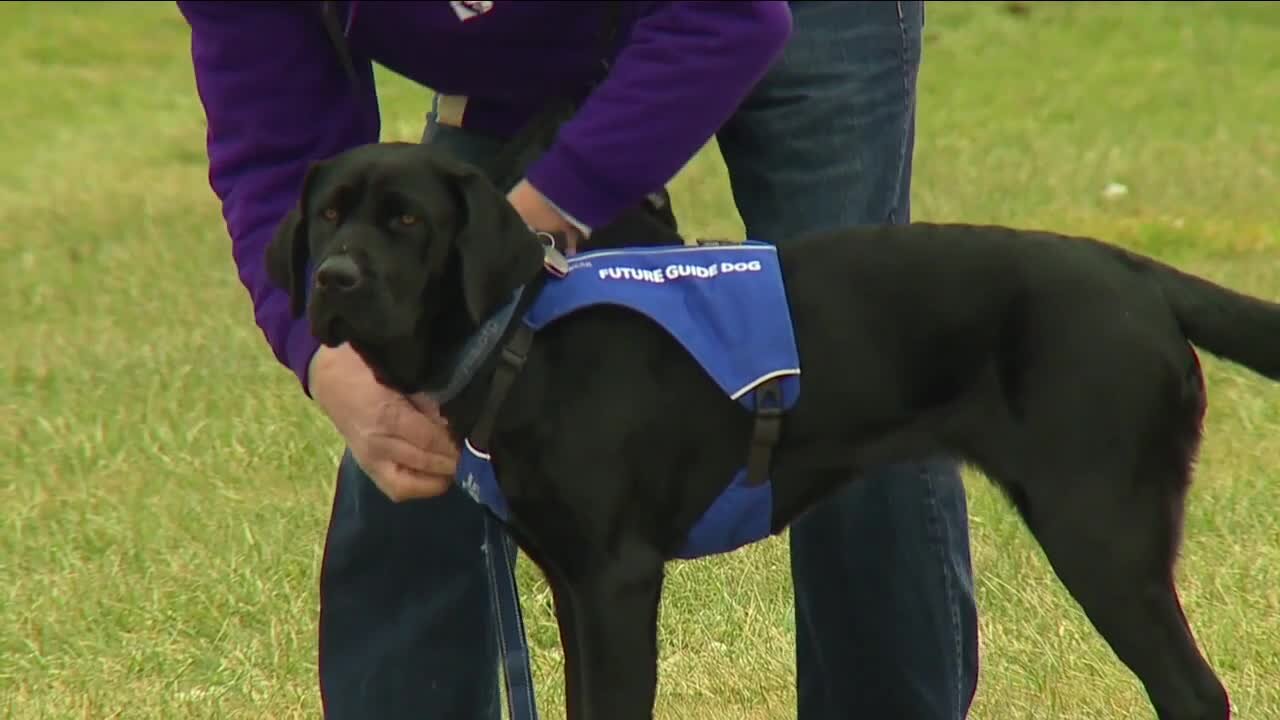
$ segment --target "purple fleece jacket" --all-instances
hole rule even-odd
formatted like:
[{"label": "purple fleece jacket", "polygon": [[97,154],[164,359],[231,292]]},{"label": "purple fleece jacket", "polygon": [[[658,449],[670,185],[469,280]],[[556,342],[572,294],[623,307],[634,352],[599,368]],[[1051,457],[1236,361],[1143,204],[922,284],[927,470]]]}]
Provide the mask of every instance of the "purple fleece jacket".
[{"label": "purple fleece jacket", "polygon": [[[196,85],[206,113],[210,184],[221,203],[239,275],[252,300],[255,318],[278,360],[293,370],[308,393],[308,364],[318,345],[304,320],[290,317],[287,294],[266,277],[262,255],[278,223],[295,201],[309,163],[379,139],[380,117],[372,70],[374,62],[439,93],[469,96],[462,126],[501,137],[512,133],[538,110],[543,97],[581,96],[600,73],[605,2],[509,0],[486,3],[348,1],[338,6],[359,81],[352,86],[325,29],[317,1],[243,2],[177,0],[189,26]],[[666,2],[625,0],[610,74],[564,127],[556,145],[530,168],[527,179],[553,204],[590,227],[600,226],[671,179],[725,122],[779,54],[792,26],[787,2],[747,0]]]}]

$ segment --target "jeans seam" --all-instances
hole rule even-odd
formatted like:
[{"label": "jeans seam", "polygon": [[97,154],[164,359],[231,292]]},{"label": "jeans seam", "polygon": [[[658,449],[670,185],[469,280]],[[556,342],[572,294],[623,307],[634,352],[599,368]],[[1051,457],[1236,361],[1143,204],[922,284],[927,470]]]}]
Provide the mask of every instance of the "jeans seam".
[{"label": "jeans seam", "polygon": [[[936,477],[926,468],[922,468],[921,477],[925,482],[925,491],[924,495],[927,508],[926,516],[930,537],[942,573],[944,592],[949,610],[950,627],[953,646],[953,666],[955,670],[954,687],[958,690],[962,683],[963,650],[961,646],[961,622],[956,602],[956,594],[952,577],[948,569],[946,560],[944,536],[937,499]],[[958,694],[953,694],[951,700],[954,717],[961,717],[961,705]]]},{"label": "jeans seam", "polygon": [[[331,580],[332,567],[327,561],[332,551],[332,533],[327,531],[323,544],[320,567],[316,584],[318,598],[319,614],[317,621],[316,676],[320,694],[322,714],[325,714],[329,706],[329,699],[324,680],[326,667],[324,647],[326,635],[319,627],[325,622],[325,607],[326,590]],[[342,482],[343,462],[349,450],[345,450],[340,458],[336,474],[334,494],[330,512],[330,527],[339,511],[340,490],[339,486]]]},{"label": "jeans seam", "polygon": [[[900,54],[900,67],[902,72],[903,100],[903,118],[909,117],[911,109],[911,88],[908,68],[909,59],[908,35],[904,13],[902,0],[898,0],[895,4],[898,24],[901,39]],[[893,200],[890,206],[887,219],[890,224],[896,224],[899,207],[899,198],[901,194],[902,176],[902,169],[906,162],[906,138],[902,136],[899,140],[897,151],[897,165],[898,171],[895,183]]]}]

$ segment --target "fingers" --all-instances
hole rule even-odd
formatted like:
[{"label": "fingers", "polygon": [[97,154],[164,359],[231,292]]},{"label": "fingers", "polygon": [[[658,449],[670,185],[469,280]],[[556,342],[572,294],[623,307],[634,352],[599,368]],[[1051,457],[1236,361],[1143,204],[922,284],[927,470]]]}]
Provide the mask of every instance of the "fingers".
[{"label": "fingers", "polygon": [[[459,453],[437,408],[429,401],[424,402],[420,410],[413,399],[397,398],[378,407],[373,424],[361,434],[359,451],[352,447],[357,461],[383,493],[394,502],[435,497],[447,491],[452,483]],[[415,399],[422,402],[425,397]]]},{"label": "fingers", "polygon": [[405,397],[415,410],[423,414],[432,422],[442,425],[448,425],[448,421],[441,413],[441,409],[438,403],[425,393],[420,392]]},{"label": "fingers", "polygon": [[369,438],[368,447],[369,455],[407,470],[425,476],[443,477],[450,480],[456,471],[457,453],[444,454],[429,451],[403,438],[387,435],[377,435]]},{"label": "fingers", "polygon": [[450,487],[453,478],[449,475],[428,475],[398,464],[384,461],[376,464],[373,469],[365,469],[379,489],[392,501],[398,503],[418,499],[429,499],[444,494]]},{"label": "fingers", "polygon": [[369,438],[359,453],[352,449],[357,461],[383,493],[394,502],[436,497],[447,491],[452,483],[456,469],[456,461],[450,457],[426,451],[401,438],[380,435]]},{"label": "fingers", "polygon": [[387,436],[401,439],[427,452],[440,454],[456,458],[458,451],[444,423],[433,421],[429,415],[421,411],[408,401],[386,403],[381,410],[375,427],[369,436]]}]

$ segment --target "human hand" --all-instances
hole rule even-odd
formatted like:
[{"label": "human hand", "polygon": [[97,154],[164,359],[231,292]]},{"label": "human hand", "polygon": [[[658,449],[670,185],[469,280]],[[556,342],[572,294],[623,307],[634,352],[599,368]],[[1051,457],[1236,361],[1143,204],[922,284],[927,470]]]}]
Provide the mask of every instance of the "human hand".
[{"label": "human hand", "polygon": [[309,376],[311,395],[346,441],[355,460],[385,495],[394,502],[439,496],[447,491],[453,479],[459,453],[436,406],[421,395],[407,397],[379,383],[366,362],[346,343],[335,348],[322,346],[312,358]]},{"label": "human hand", "polygon": [[535,188],[526,180],[521,180],[508,194],[507,198],[527,225],[534,230],[563,234],[566,239],[565,255],[574,255],[584,238],[582,231],[566,218]]}]

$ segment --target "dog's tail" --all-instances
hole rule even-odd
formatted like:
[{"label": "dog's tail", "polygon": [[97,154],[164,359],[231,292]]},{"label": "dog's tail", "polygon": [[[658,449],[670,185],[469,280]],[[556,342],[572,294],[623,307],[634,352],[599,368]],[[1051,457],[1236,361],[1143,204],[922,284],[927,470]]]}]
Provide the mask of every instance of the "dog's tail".
[{"label": "dog's tail", "polygon": [[1280,381],[1280,305],[1237,292],[1155,261],[1144,258],[1141,264],[1157,283],[1171,307],[1187,339],[1197,346],[1217,356],[1244,366],[1270,379]]}]

